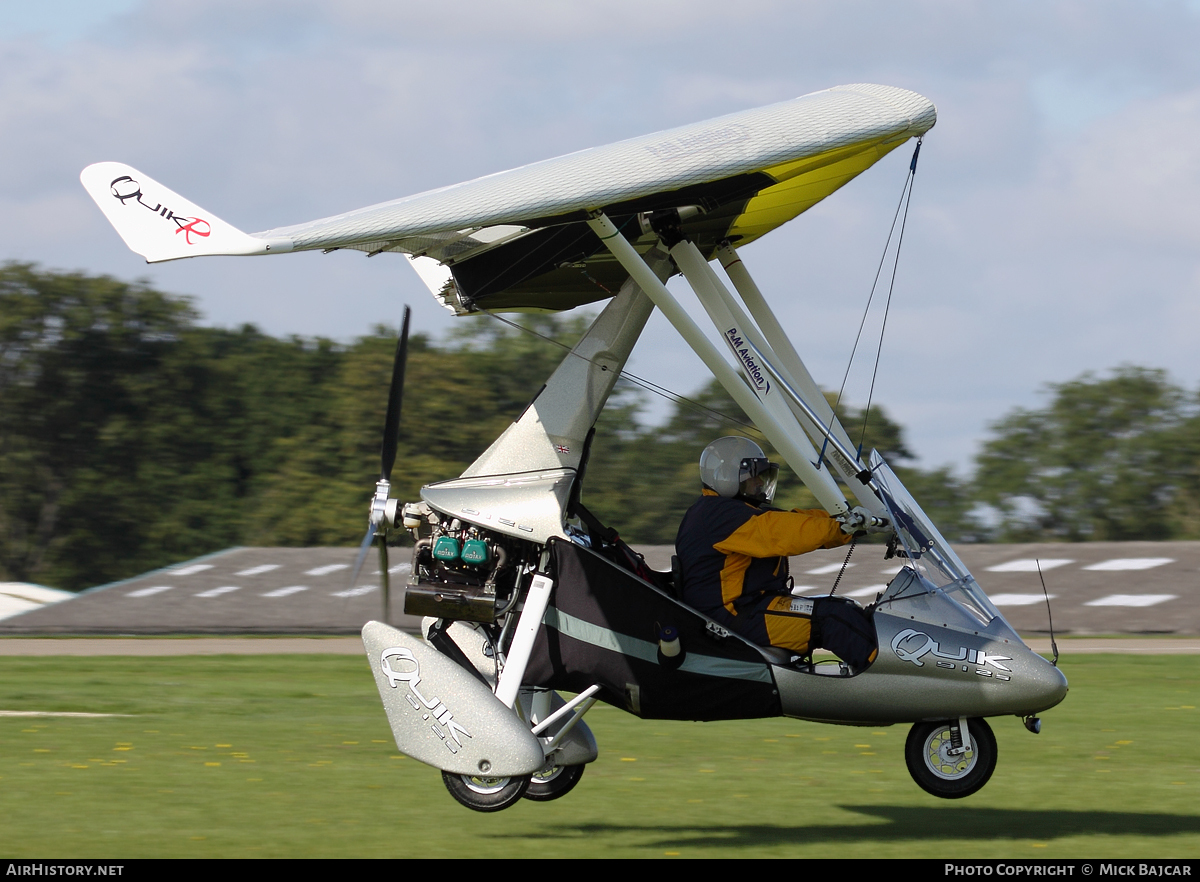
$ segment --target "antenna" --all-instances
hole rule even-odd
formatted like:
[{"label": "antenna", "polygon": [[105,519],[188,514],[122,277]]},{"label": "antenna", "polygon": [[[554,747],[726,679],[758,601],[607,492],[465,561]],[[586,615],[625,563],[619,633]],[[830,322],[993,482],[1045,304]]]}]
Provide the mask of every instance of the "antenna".
[{"label": "antenna", "polygon": [[1057,663],[1059,656],[1059,652],[1055,641],[1050,604],[1048,594],[1040,566],[1040,560],[1035,558],[1039,576],[1043,588],[1043,592],[1046,600],[1050,629],[1051,645],[1053,653],[1052,664],[1057,667]]}]

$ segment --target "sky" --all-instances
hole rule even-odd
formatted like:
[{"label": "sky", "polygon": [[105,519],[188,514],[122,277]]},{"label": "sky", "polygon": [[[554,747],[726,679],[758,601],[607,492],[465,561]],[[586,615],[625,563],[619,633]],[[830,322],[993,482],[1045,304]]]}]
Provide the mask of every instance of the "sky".
[{"label": "sky", "polygon": [[[414,307],[414,328],[438,338],[457,321],[437,305],[401,256],[311,252],[261,258],[201,258],[151,266],[127,249],[79,184],[80,169],[102,159],[127,162],[243,230],[254,231],[310,220],[578,150],[858,81],[912,88],[936,102],[939,119],[922,148],[874,395],[905,430],[922,466],[950,465],[964,475],[993,423],[1015,409],[1043,406],[1046,386],[1127,364],[1166,369],[1178,384],[1200,386],[1200,79],[1200,2],[972,2],[965,0],[766,2],[515,2],[239,1],[0,0],[0,260],[35,262],[46,268],[148,280],[163,291],[191,296],[207,323],[351,341],[381,323],[396,326],[405,302]],[[819,383],[838,388],[906,175],[910,150],[902,147],[828,200],[743,251],[744,259]],[[708,372],[658,314],[630,359],[632,372],[685,394],[696,389]],[[850,404],[866,403],[879,330],[875,313],[845,391]],[[671,287],[699,319],[700,309],[675,281]]]}]

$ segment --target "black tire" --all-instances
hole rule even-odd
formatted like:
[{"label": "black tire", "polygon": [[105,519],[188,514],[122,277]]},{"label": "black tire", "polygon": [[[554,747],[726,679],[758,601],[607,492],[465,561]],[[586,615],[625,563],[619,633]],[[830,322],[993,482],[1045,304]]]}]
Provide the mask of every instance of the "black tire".
[{"label": "black tire", "polygon": [[445,785],[452,796],[461,804],[473,810],[481,812],[494,812],[502,810],[519,801],[529,787],[531,779],[529,775],[505,778],[459,775],[443,771],[442,775]]},{"label": "black tire", "polygon": [[524,794],[524,798],[535,801],[550,801],[560,798],[570,792],[580,780],[586,767],[581,765],[556,765],[533,774],[528,788]]},{"label": "black tire", "polygon": [[948,756],[946,752],[949,747],[951,721],[920,722],[913,725],[907,738],[905,752],[906,764],[913,779],[925,791],[940,798],[955,799],[971,795],[984,786],[993,774],[997,760],[997,749],[995,736],[984,718],[973,718],[967,722],[973,750],[958,757]]}]

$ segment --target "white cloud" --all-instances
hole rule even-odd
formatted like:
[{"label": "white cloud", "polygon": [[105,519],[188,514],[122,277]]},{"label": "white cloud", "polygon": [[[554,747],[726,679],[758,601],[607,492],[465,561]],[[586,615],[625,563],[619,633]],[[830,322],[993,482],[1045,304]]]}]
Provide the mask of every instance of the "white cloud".
[{"label": "white cloud", "polygon": [[[1127,361],[1169,368],[1180,381],[1200,382],[1192,356],[1200,279],[1194,207],[1200,196],[1200,161],[1192,147],[1200,134],[1200,16],[1186,3],[882,3],[684,2],[399,4],[382,2],[114,3],[81,26],[0,30],[0,163],[0,257],[151,280],[165,289],[194,295],[209,320],[222,324],[258,323],[270,332],[355,336],[380,321],[394,322],[404,299],[414,303],[418,326],[438,333],[449,321],[399,258],[308,254],[262,260],[217,259],[148,267],[124,248],[77,183],[79,169],[102,158],[129,162],[243,229],[255,230],[314,218],[574,150],[847,82],[884,81],[924,92],[939,105],[939,121],[923,148],[876,397],[902,420],[926,463],[966,463],[987,425],[1015,405],[1033,406],[1040,386]],[[746,250],[746,259],[823,384],[838,385],[908,163],[908,149],[898,151],[825,204]],[[634,370],[667,385],[704,375],[695,358],[658,317],[634,358]],[[864,403],[871,359],[853,374],[848,399]]]}]

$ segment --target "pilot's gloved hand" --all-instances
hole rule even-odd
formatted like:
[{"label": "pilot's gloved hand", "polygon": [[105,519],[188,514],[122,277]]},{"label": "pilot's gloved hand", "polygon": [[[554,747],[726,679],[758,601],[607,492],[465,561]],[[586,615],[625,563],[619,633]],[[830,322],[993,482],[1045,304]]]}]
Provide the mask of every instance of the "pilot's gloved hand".
[{"label": "pilot's gloved hand", "polygon": [[851,511],[835,516],[841,523],[841,531],[849,535],[861,536],[871,533],[882,533],[891,532],[890,521],[886,518],[877,517],[863,506],[857,506]]},{"label": "pilot's gloved hand", "polygon": [[865,508],[859,506],[849,511],[835,515],[834,518],[840,522],[840,530],[847,535],[858,535],[865,534],[865,527],[866,521],[870,514]]}]

